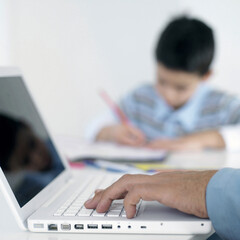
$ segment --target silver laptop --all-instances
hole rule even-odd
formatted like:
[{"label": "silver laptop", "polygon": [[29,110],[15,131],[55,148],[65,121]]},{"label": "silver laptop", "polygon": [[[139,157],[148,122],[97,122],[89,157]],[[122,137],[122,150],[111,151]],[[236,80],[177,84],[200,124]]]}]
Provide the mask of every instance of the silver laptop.
[{"label": "silver laptop", "polygon": [[48,232],[97,233],[127,233],[150,234],[208,234],[211,230],[211,222],[207,219],[201,219],[164,206],[156,202],[147,202],[143,201],[139,203],[136,217],[130,220],[126,218],[122,200],[117,200],[113,202],[109,210],[105,213],[98,213],[93,209],[85,209],[84,202],[93,195],[95,189],[107,187],[120,176],[118,175],[104,173],[100,171],[84,170],[75,175],[71,172],[66,160],[59,152],[28,90],[18,69],[12,68],[0,68],[0,182],[0,188],[15,216],[16,220],[22,228],[35,232]]}]

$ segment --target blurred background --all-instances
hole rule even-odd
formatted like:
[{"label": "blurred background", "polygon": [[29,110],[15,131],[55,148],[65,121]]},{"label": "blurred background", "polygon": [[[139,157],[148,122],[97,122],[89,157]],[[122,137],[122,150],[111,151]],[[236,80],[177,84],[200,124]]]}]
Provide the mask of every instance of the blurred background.
[{"label": "blurred background", "polygon": [[201,19],[214,28],[216,44],[216,53],[213,68],[214,74],[211,80],[213,85],[235,94],[240,94],[240,82],[239,77],[240,63],[239,59],[240,53],[240,33],[239,29],[240,19],[240,0],[201,0],[196,1],[188,0],[69,0],[0,0],[0,66],[10,65],[20,67],[43,114],[53,132],[57,134],[82,136],[89,121],[106,110],[106,106],[99,97],[98,93],[99,89],[105,89],[113,99],[117,100],[131,89],[144,82],[155,81],[155,70],[154,53],[155,45],[161,31],[172,18],[180,14],[184,14]]}]

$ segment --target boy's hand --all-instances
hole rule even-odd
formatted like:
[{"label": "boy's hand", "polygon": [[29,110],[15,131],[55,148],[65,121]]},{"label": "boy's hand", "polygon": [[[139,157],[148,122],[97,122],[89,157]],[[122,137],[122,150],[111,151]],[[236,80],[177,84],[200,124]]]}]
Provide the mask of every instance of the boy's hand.
[{"label": "boy's hand", "polygon": [[119,125],[108,126],[103,128],[99,133],[96,138],[97,141],[110,141],[118,143],[123,145],[136,146],[140,146],[144,144],[146,142],[144,134],[138,129],[130,125],[122,124],[117,124]]},{"label": "boy's hand", "polygon": [[152,149],[162,149],[172,151],[193,151],[202,150],[206,148],[216,148],[220,149],[225,147],[225,145],[224,141],[222,137],[218,132],[219,131],[207,131],[196,133],[177,139],[161,139],[155,140],[150,143],[146,146]]},{"label": "boy's hand", "polygon": [[124,198],[124,207],[128,218],[134,218],[136,211],[136,206],[140,200],[153,201],[157,201],[165,205],[179,210],[186,213],[195,215],[202,218],[207,218],[208,214],[206,208],[206,188],[209,181],[216,171],[212,170],[210,171],[172,171],[170,172],[166,171],[153,175],[125,175],[105,190],[99,190],[95,192],[95,196],[84,204],[86,208],[95,209],[100,213],[106,212],[109,208],[113,200]]}]

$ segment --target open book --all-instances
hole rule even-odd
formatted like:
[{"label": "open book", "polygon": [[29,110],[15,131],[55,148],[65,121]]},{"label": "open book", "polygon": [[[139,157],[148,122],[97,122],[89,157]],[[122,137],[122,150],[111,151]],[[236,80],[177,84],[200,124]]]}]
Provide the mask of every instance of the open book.
[{"label": "open book", "polygon": [[162,161],[166,156],[166,151],[158,150],[153,150],[145,148],[122,146],[116,144],[110,143],[101,142],[97,143],[87,143],[79,138],[75,137],[57,136],[56,138],[56,142],[59,148],[64,155],[68,157],[71,161],[75,161],[85,159],[102,159],[112,161],[116,161],[125,162],[123,161],[131,162]]}]

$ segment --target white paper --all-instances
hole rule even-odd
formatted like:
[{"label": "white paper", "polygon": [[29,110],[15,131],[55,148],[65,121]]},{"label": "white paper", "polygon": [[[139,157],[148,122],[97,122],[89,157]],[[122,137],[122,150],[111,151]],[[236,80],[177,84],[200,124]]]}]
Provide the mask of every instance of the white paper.
[{"label": "white paper", "polygon": [[57,144],[63,154],[68,157],[72,161],[85,158],[97,158],[114,161],[114,160],[127,161],[134,161],[138,162],[143,161],[153,161],[162,160],[166,155],[166,151],[158,150],[153,150],[145,148],[123,146],[115,144],[102,142],[96,143],[87,143],[80,139],[76,137],[57,136],[56,138]]}]

